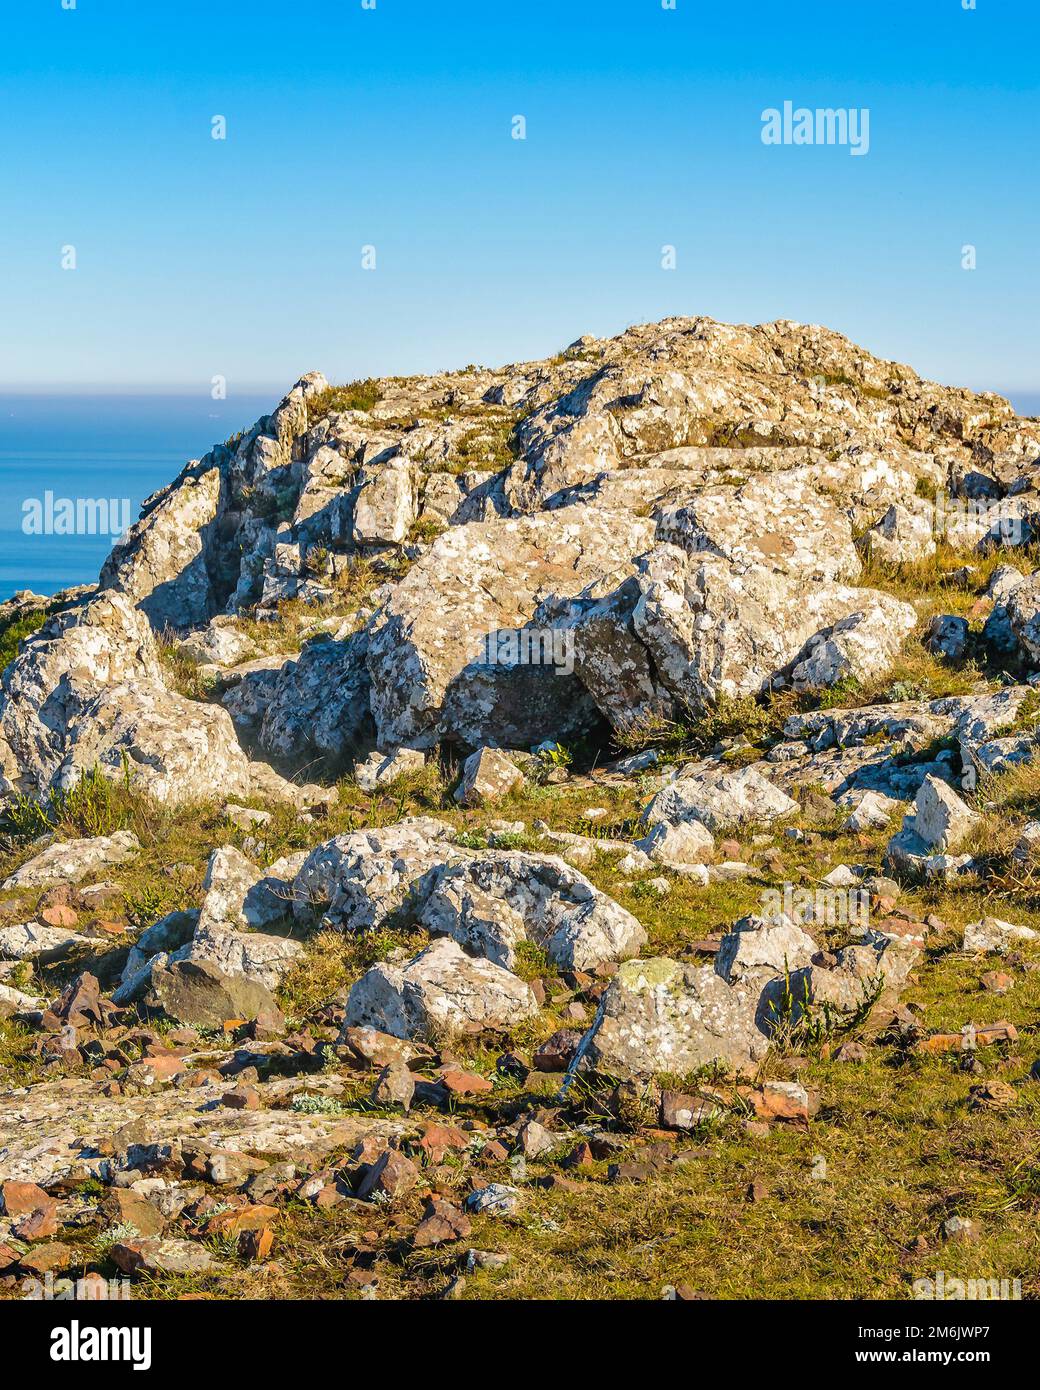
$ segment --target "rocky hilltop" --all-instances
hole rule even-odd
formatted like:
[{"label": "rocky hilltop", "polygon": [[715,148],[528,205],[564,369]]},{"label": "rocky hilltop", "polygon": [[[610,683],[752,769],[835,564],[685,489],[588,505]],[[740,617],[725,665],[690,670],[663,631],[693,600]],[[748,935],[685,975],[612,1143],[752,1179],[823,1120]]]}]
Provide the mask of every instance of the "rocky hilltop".
[{"label": "rocky hilltop", "polygon": [[[784,321],[751,327],[680,317],[575,344],[548,361],[333,386],[310,372],[253,428],[217,446],[149,500],[91,588],[0,604],[0,791],[4,804],[0,953],[0,1151],[0,1283],[77,1268],[209,1281],[218,1291],[292,1294],[332,1222],[361,1221],[334,1291],[464,1292],[463,1267],[486,1295],[509,1256],[461,1244],[501,1219],[520,1244],[533,1194],[581,1208],[588,1192],[656,1182],[666,1204],[699,1197],[688,1166],[710,1149],[728,1175],[747,1171],[746,1145],[779,1128],[799,1142],[870,1147],[875,1136],[819,1102],[855,1061],[864,1077],[964,1060],[940,1101],[973,1114],[1033,1105],[979,1059],[987,1047],[1015,1080],[1017,1026],[959,999],[938,962],[1002,955],[984,998],[1032,989],[1032,879],[1040,776],[1030,782],[1040,702],[1040,572],[1033,574],[1040,509],[1040,428],[998,395],[941,387],[824,329]],[[695,1252],[676,1274],[631,1257],[616,1292],[710,1278]],[[282,1230],[284,1199],[302,1199],[314,1219],[299,1249]],[[892,1250],[922,1235],[932,1199],[907,1204]],[[736,1266],[721,1262],[711,1292],[741,1292]]]}]

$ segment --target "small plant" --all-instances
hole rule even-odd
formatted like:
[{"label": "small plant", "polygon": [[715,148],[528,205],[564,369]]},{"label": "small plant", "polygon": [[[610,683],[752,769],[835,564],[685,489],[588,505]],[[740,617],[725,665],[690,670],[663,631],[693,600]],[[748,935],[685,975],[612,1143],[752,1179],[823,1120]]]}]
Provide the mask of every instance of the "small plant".
[{"label": "small plant", "polygon": [[777,998],[769,1000],[770,1032],[774,1048],[781,1050],[791,1047],[803,1047],[821,1044],[832,1033],[833,1023],[828,1005],[824,1004],[822,1011],[811,1013],[811,998],[808,977],[803,975],[800,989],[794,986],[785,955],[782,987]]},{"label": "small plant", "polygon": [[537,755],[542,775],[546,776],[558,771],[566,771],[570,766],[573,760],[571,752],[565,747],[558,743],[548,743],[539,748]]},{"label": "small plant", "polygon": [[346,1108],[337,1100],[333,1097],[322,1095],[301,1094],[293,1097],[290,1108],[297,1114],[337,1116],[347,1113]]},{"label": "small plant", "polygon": [[20,643],[26,638],[37,632],[43,625],[48,615],[46,610],[41,610],[10,622],[0,633],[0,672],[17,656]]},{"label": "small plant", "polygon": [[32,840],[48,832],[52,827],[43,806],[39,802],[24,793],[20,793],[5,804],[0,821],[0,832],[19,840]]},{"label": "small plant", "polygon": [[446,531],[446,526],[442,521],[434,516],[427,516],[416,520],[411,526],[408,538],[410,542],[415,543],[430,544]]},{"label": "small plant", "polygon": [[122,1222],[110,1226],[102,1230],[95,1238],[94,1245],[98,1251],[104,1253],[111,1249],[115,1245],[138,1239],[141,1234],[131,1222]]},{"label": "small plant", "polygon": [[68,790],[56,791],[51,793],[51,811],[54,822],[58,829],[71,836],[95,837],[109,835],[126,827],[131,818],[131,774],[128,760],[124,752],[122,760],[122,780],[117,782],[105,776],[100,767],[96,765],[82,775],[77,783]]}]

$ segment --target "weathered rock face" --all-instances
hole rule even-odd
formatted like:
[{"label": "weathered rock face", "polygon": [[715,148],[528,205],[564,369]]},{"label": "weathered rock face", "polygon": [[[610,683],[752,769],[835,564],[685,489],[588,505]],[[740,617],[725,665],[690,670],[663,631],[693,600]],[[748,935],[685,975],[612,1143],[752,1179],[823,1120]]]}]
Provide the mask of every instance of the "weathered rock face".
[{"label": "weathered rock face", "polygon": [[446,861],[455,832],[449,824],[429,818],[410,818],[385,829],[372,829],[336,837],[312,851],[295,878],[292,895],[295,914],[302,920],[324,912],[323,923],[338,930],[369,930],[381,925],[404,905],[414,884],[427,872]]},{"label": "weathered rock face", "polygon": [[740,920],[724,938],[716,959],[716,970],[722,978],[731,983],[748,976],[754,978],[756,972],[764,968],[778,974],[808,966],[818,949],[814,940],[796,923],[782,916],[775,919],[748,918]]},{"label": "weathered rock face", "polygon": [[[259,704],[256,737],[258,748],[278,765],[285,767],[323,765],[331,771],[341,770],[351,752],[371,737],[372,724],[369,703],[369,680],[365,662],[367,643],[363,634],[339,640],[332,638],[310,642],[296,659],[286,663],[268,684]],[[224,700],[234,719],[238,701],[234,688]]]},{"label": "weathered rock face", "polygon": [[50,781],[54,787],[69,789],[96,767],[115,781],[129,773],[136,787],[163,804],[198,801],[229,794],[248,795],[254,782],[249,760],[239,742],[228,714],[218,707],[191,700],[167,689],[160,680],[142,680],[107,687],[82,699],[69,726],[65,755]]},{"label": "weathered rock face", "polygon": [[324,924],[342,930],[372,930],[393,919],[400,925],[420,925],[432,934],[450,936],[471,953],[512,969],[517,944],[528,940],[543,948],[560,968],[582,968],[635,955],[647,939],[640,923],[561,858],[507,850],[461,850],[452,845],[454,831],[443,822],[421,818],[399,822],[396,826],[337,837],[308,855],[290,891],[297,916],[303,920],[324,910]]},{"label": "weathered rock face", "polygon": [[[526,749],[549,737],[567,743],[609,723],[617,728],[700,709],[724,695],[817,687],[882,674],[915,623],[912,608],[892,596],[862,588],[854,531],[869,530],[877,553],[904,560],[932,553],[938,506],[917,495],[922,485],[953,500],[1000,502],[1024,539],[1033,533],[1040,432],[997,397],[937,387],[823,329],[783,322],[745,328],[680,317],[633,328],[613,340],[582,339],[558,360],[375,383],[365,408],[340,409],[320,373],[302,377],[270,416],[193,464],[151,500],[103,568],[100,593],[75,595],[6,671],[0,707],[0,793],[69,784],[94,758],[111,773],[127,752],[142,780],[167,801],[256,784],[225,721],[165,690],[153,636],[176,628],[196,659],[225,668],[249,652],[248,641],[219,617],[254,611],[273,616],[281,599],[331,603],[346,565],[373,560],[388,581],[342,631],[273,669],[241,675],[224,699],[239,738],[285,772],[319,765],[335,773],[372,748],[422,750],[440,743]],[[987,636],[1035,664],[1030,583],[1019,578],[1000,588]],[[943,532],[980,546],[993,541],[991,516],[944,509]],[[1020,746],[992,748],[971,761],[974,773],[1026,756]]]},{"label": "weathered rock face", "polygon": [[570,1076],[589,1070],[624,1079],[647,1077],[663,1072],[682,1075],[712,1063],[736,1072],[749,1071],[764,1056],[777,1029],[799,1023],[814,1014],[830,1022],[897,1001],[918,953],[915,948],[880,937],[840,950],[834,958],[820,957],[816,943],[796,922],[780,917],[742,919],[723,937],[714,965],[694,966],[665,958],[626,961],[620,966],[603,997],[595,1021],[582,1040],[570,1068]]},{"label": "weathered rock face", "polygon": [[0,927],[0,959],[19,960],[54,960],[77,946],[85,944],[85,938],[66,928],[45,926],[35,922]]},{"label": "weathered rock face", "polygon": [[[325,1153],[339,1146],[349,1148],[362,1136],[383,1134],[388,1138],[400,1130],[400,1122],[381,1119],[302,1114],[281,1110],[247,1111],[222,1105],[223,1087],[201,1108],[198,1089],[167,1089],[160,1095],[106,1097],[89,1079],[65,1078],[5,1096],[0,1112],[0,1181],[31,1181],[47,1185],[76,1172],[85,1178],[92,1168],[105,1178],[145,1162],[149,1153],[177,1156],[184,1150],[205,1149],[291,1158],[296,1153]],[[84,1152],[96,1154],[111,1146],[114,1135],[119,1137],[113,1157],[83,1159]]]},{"label": "weathered rock face", "polygon": [[476,806],[497,803],[510,791],[523,786],[525,780],[522,772],[501,749],[483,748],[471,754],[464,764],[462,780],[455,793],[456,799],[466,805]]},{"label": "weathered rock face", "polygon": [[83,706],[102,688],[128,681],[160,680],[158,650],[146,619],[120,594],[103,594],[52,618],[33,636],[3,674],[0,690],[0,791],[44,792],[67,754],[71,727]]},{"label": "weathered rock face", "polygon": [[676,825],[696,821],[713,831],[746,822],[768,823],[799,811],[798,803],[784,793],[752,766],[734,772],[721,763],[690,763],[675,781],[656,794],[643,811],[644,822],[650,827],[665,824]]},{"label": "weathered rock face", "polygon": [[1037,938],[1037,933],[1030,928],[1014,924],[992,917],[988,917],[965,926],[963,940],[963,948],[966,952],[979,953],[995,952],[1000,953],[1007,953],[1023,943]]},{"label": "weathered rock face", "polygon": [[157,632],[205,623],[215,613],[217,602],[212,579],[206,565],[210,530],[220,511],[224,481],[219,467],[189,466],[176,482],[146,502],[141,519],[113,549],[101,572],[101,586],[124,594],[138,605]]},{"label": "weathered rock face", "polygon": [[369,636],[368,662],[372,683],[372,707],[381,743],[426,747],[445,738],[475,747],[488,743],[517,748],[528,747],[551,735],[564,741],[587,730],[595,719],[595,708],[571,672],[566,649],[543,645],[540,632],[529,630],[540,603],[579,595],[593,587],[604,593],[631,570],[633,558],[652,542],[653,528],[649,521],[586,507],[572,507],[555,512],[452,528],[414,565],[373,620]]}]

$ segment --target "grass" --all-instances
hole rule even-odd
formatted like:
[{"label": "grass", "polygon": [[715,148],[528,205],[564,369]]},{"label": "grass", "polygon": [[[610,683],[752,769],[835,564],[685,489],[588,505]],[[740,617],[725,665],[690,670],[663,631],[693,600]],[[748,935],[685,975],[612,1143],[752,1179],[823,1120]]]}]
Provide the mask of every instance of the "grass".
[{"label": "grass", "polygon": [[[448,1285],[469,1246],[510,1254],[508,1266],[468,1274],[464,1299],[657,1299],[666,1284],[682,1283],[711,1298],[906,1298],[913,1280],[943,1268],[948,1276],[1030,1278],[1040,1256],[1040,1087],[1025,1079],[1034,1056],[1040,1009],[1040,971],[1016,972],[1016,990],[1003,998],[980,990],[981,973],[992,964],[965,958],[955,949],[962,924],[988,911],[1040,926],[1040,912],[973,890],[915,889],[902,899],[919,912],[933,910],[951,925],[919,963],[905,1002],[917,1008],[927,1032],[1011,1018],[1020,1029],[1020,1043],[979,1054],[983,1075],[1013,1081],[1019,1098],[1007,1112],[971,1109],[968,1091],[981,1078],[964,1072],[957,1057],[908,1057],[895,1043],[875,1042],[860,1065],[836,1062],[822,1039],[804,1041],[800,1055],[771,1057],[765,1075],[795,1075],[822,1092],[821,1112],[808,1127],[776,1126],[765,1139],[746,1131],[738,1113],[674,1145],[686,1155],[644,1184],[608,1183],[605,1160],[568,1173],[578,1190],[549,1192],[522,1182],[523,1200],[514,1217],[475,1216],[473,1233],[460,1247],[413,1253],[400,1236],[422,1213],[419,1192],[389,1206],[341,1207],[322,1212],[295,1201],[278,1220],[275,1263],[253,1267],[222,1245],[220,1271],[204,1277],[149,1280],[134,1290],[140,1297],[357,1297],[356,1262],[374,1263],[381,1298],[434,1297]],[[545,820],[555,829],[581,829],[583,811],[592,803],[606,807],[605,834],[631,833],[642,797],[635,787],[537,787],[495,811],[463,811],[445,803],[451,778],[427,774],[368,798],[347,783],[326,825],[306,827],[281,814],[269,831],[268,851],[319,840],[356,822],[386,823],[403,814],[432,811],[477,836],[495,817]],[[667,898],[648,899],[616,871],[616,856],[603,855],[586,871],[596,884],[638,913],[650,937],[647,953],[675,952],[755,908],[768,874],[703,890],[676,878]],[[295,1021],[346,990],[363,970],[395,948],[420,949],[422,933],[388,932],[357,938],[320,930],[306,942],[306,956],[283,984],[282,1003]],[[230,830],[215,808],[186,808],[157,831],[137,810],[131,823],[152,842],[157,858],[119,875],[138,896],[179,859],[193,867],[184,898],[197,894],[204,857]],[[501,1121],[552,1095],[497,1075],[495,1047],[462,1038],[455,1053],[461,1063],[497,1079],[492,1093],[455,1101],[444,1123]],[[775,839],[788,879],[812,883],[834,862],[879,862],[885,835],[853,836],[836,827],[804,843]],[[6,1081],[25,1084],[43,1075],[22,1030],[0,1023],[0,1062]],[[514,1179],[509,1165],[480,1169],[447,1162],[428,1176],[460,1201],[476,1173],[485,1181]],[[524,1053],[564,1022],[552,1002],[539,1018],[501,1043]],[[950,1214],[971,1215],[982,1233],[973,1246],[942,1245],[936,1233]],[[1017,774],[995,789],[1025,814],[1040,787]],[[520,973],[549,982],[551,997],[565,991],[541,952],[523,952]],[[367,1082],[340,1090],[332,1102],[347,1113],[366,1108]],[[546,1160],[526,1166],[527,1180],[560,1171]],[[85,1261],[105,1271],[103,1245],[83,1248]],[[744,1193],[752,1180],[766,1185],[767,1199],[751,1204]]]}]

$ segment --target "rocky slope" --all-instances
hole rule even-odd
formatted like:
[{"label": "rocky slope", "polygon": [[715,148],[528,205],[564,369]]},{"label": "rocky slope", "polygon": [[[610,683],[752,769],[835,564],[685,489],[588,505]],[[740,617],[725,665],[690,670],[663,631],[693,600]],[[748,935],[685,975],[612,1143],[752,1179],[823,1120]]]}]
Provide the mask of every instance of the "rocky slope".
[{"label": "rocky slope", "polygon": [[[12,1074],[30,1083],[0,1096],[0,1273],[70,1269],[78,1230],[116,1231],[103,1248],[123,1271],[210,1276],[220,1263],[186,1236],[234,1236],[236,1259],[265,1260],[285,1197],[333,1210],[345,1203],[428,1201],[409,1238],[416,1248],[455,1244],[482,1215],[513,1211],[525,1200],[518,1160],[549,1165],[537,1180],[568,1190],[554,1163],[642,1182],[674,1159],[652,1149],[717,1124],[811,1127],[819,1096],[785,1057],[822,1064],[845,1048],[977,1052],[977,1035],[929,1029],[906,1004],[940,939],[971,960],[995,951],[1029,965],[1032,900],[1021,893],[1040,834],[1030,819],[1040,643],[1040,576],[1032,576],[1040,429],[995,395],[943,388],[817,327],[669,319],[604,341],[584,337],[551,361],[333,387],[312,372],[248,432],[215,448],[149,501],[92,589],[0,606],[0,631],[21,637],[0,687],[0,788],[7,815],[0,917],[0,1016],[9,1018]],[[463,1131],[430,1117],[463,1104],[474,1108]],[[935,911],[937,894],[961,894],[952,927]],[[100,1183],[108,1186],[100,1208],[67,1195]],[[992,1043],[1015,1042],[1016,1026],[997,1018]],[[329,950],[342,953],[340,973],[323,976]],[[652,1148],[626,1159],[633,1132]]]}]

